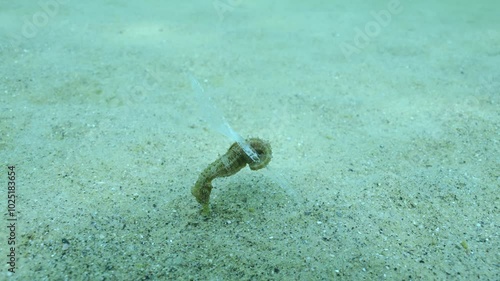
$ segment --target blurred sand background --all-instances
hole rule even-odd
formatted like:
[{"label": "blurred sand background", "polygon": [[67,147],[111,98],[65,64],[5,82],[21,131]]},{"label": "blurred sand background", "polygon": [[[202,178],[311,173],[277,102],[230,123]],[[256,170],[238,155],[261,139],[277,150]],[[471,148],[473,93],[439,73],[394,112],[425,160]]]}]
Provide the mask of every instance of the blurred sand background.
[{"label": "blurred sand background", "polygon": [[[189,1],[189,5],[175,1],[0,1],[0,149],[3,168],[0,183],[7,186],[6,165],[17,166],[17,273],[7,272],[7,228],[1,227],[0,253],[2,264],[0,279],[27,280],[491,280],[500,280],[499,232],[500,22],[498,1],[399,1],[274,1]],[[244,136],[268,139],[274,149],[269,171],[252,172],[247,167],[235,176],[214,181],[211,218],[203,218],[189,190],[202,170],[230,147],[231,141],[209,129],[202,121],[186,72],[195,74],[234,128]],[[290,197],[285,186],[296,193]]]}]

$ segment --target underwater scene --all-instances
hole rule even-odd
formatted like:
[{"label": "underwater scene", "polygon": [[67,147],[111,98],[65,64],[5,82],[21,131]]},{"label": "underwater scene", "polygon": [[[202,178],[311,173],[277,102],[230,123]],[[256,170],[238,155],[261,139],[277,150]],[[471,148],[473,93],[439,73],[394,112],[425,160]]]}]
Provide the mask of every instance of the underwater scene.
[{"label": "underwater scene", "polygon": [[1,280],[500,280],[500,2],[491,0],[469,1],[409,1],[405,0],[345,1],[271,1],[257,0],[129,1],[21,0],[0,2],[0,138],[2,226],[0,232]]}]

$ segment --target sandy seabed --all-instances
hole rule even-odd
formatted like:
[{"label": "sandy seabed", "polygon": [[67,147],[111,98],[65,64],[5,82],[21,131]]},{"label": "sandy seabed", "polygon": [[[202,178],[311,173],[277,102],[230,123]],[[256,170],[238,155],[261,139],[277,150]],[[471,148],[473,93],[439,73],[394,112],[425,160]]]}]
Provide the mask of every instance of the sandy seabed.
[{"label": "sandy seabed", "polygon": [[[3,223],[0,232],[1,279],[24,280],[500,280],[499,229],[500,141],[500,26],[498,1],[417,1],[353,1],[349,4],[335,1],[190,1],[189,5],[171,1],[118,1],[27,0],[3,2],[0,14],[0,147]],[[244,169],[234,176],[215,180],[211,198],[211,216],[204,217],[190,190],[202,170],[226,151],[232,142],[203,122],[199,99],[193,94],[187,72],[197,77],[229,124],[244,137],[260,137],[270,142],[274,157],[265,171]],[[16,178],[9,178],[8,172],[14,170]],[[15,206],[7,201],[14,194]]]}]

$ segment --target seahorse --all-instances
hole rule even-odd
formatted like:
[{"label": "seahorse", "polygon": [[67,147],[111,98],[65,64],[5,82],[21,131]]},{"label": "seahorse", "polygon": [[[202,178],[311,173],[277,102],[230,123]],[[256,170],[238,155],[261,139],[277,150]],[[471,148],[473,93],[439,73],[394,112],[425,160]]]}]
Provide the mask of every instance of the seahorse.
[{"label": "seahorse", "polygon": [[238,142],[233,143],[226,153],[205,168],[192,188],[191,193],[202,206],[202,213],[206,215],[210,213],[209,201],[211,192],[213,187],[211,183],[213,179],[220,177],[227,177],[235,174],[242,169],[248,164],[251,170],[258,170],[264,168],[271,161],[272,155],[271,145],[267,142],[258,138],[250,138],[245,141],[257,154],[257,161],[251,158],[242,148]]}]

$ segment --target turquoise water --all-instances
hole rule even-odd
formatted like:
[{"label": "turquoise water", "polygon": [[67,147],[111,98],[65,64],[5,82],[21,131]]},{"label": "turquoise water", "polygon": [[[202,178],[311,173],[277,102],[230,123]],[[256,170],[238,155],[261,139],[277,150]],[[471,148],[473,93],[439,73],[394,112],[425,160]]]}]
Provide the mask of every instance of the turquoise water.
[{"label": "turquoise water", "polygon": [[[15,222],[14,228],[2,228],[0,245],[4,265],[0,279],[29,280],[445,280],[499,280],[498,234],[499,140],[500,23],[497,17],[499,5],[496,1],[422,1],[415,3],[407,1],[309,1],[192,1],[185,4],[172,1],[41,1],[0,2],[0,105],[0,148],[4,169],[1,181],[5,188],[15,182],[16,190],[3,189],[4,226]],[[234,140],[219,133],[216,124],[230,123],[229,137],[236,131],[243,139],[258,137],[271,143],[273,157],[267,169],[256,171],[245,168],[230,177],[214,179],[210,203],[211,214],[205,217],[190,191],[203,169],[226,152]],[[210,96],[216,112],[192,90],[189,74],[193,75]],[[10,180],[7,173],[13,165],[16,176]],[[15,206],[4,199],[15,194]]]}]

